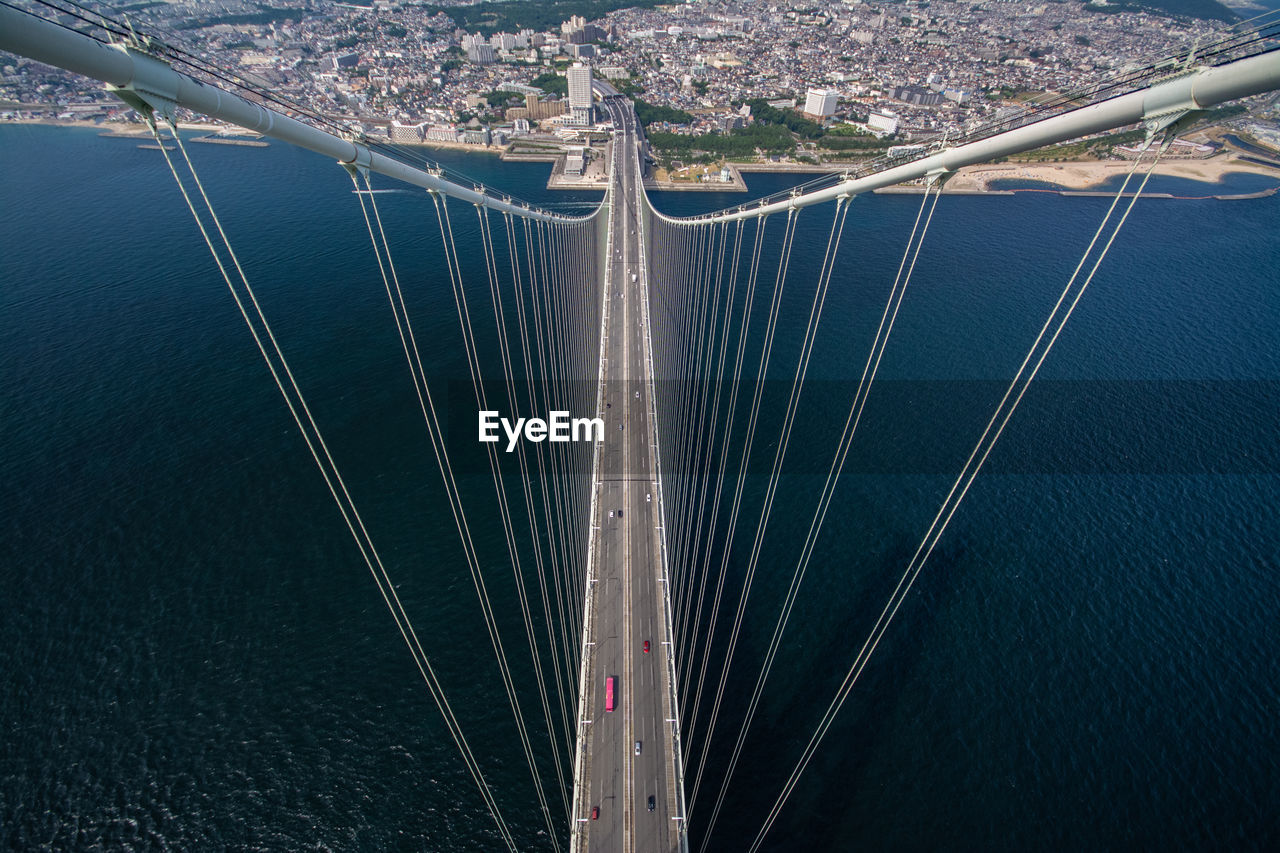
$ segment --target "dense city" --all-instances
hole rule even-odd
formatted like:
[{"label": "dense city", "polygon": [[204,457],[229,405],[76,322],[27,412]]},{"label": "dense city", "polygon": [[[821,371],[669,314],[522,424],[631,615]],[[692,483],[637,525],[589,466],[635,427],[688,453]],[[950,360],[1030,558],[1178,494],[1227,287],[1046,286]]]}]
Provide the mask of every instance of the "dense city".
[{"label": "dense city", "polygon": [[[1228,23],[1108,6],[1107,0],[1022,2],[987,0],[849,0],[813,5],[744,0],[657,5],[648,0],[620,9],[621,1],[596,3],[430,5],[396,0],[374,0],[370,6],[321,0],[277,0],[271,5],[246,0],[142,1],[116,8],[116,15],[314,113],[360,123],[362,132],[407,144],[488,146],[533,156],[586,150],[563,166],[571,176],[588,168],[590,146],[611,130],[591,101],[592,81],[603,81],[636,99],[639,115],[664,166],[748,160],[824,163],[853,161],[997,120],[1046,95],[1071,91],[1142,60],[1187,54],[1221,36]],[[82,79],[29,61],[0,57],[0,119],[123,122],[133,119],[127,107]],[[593,21],[575,13],[552,19],[575,8],[612,9]],[[1264,122],[1253,135],[1265,144],[1269,132]]]}]

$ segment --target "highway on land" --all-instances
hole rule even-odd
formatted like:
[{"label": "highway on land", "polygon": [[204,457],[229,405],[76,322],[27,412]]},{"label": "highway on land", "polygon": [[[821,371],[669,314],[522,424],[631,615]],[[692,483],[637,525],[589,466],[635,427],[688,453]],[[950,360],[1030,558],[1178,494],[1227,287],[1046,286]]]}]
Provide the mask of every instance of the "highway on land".
[{"label": "highway on land", "polygon": [[[582,851],[680,851],[682,814],[673,741],[676,734],[668,668],[671,647],[664,600],[665,575],[651,390],[649,340],[644,302],[646,288],[635,116],[629,102],[607,98],[604,104],[617,128],[612,150],[612,187],[606,280],[603,356],[605,436],[597,468],[593,565],[584,704],[586,752],[574,818]],[[614,711],[605,710],[606,681],[615,678]]]}]

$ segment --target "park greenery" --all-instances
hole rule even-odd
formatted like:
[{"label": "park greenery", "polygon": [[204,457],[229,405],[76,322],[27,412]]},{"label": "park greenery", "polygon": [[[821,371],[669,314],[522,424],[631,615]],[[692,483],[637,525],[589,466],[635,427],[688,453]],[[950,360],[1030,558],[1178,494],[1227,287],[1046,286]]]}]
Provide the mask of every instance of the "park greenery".
[{"label": "park greenery", "polygon": [[492,90],[483,96],[489,106],[494,108],[506,106],[510,103],[523,102],[523,96],[509,91],[497,90]]},{"label": "park greenery", "polygon": [[536,87],[549,94],[556,94],[562,96],[567,96],[568,90],[568,82],[567,77],[553,72],[549,72],[540,75],[531,81],[530,85]]},{"label": "park greenery", "polygon": [[639,99],[634,99],[635,111],[641,127],[646,127],[652,123],[665,122],[672,124],[688,124],[694,121],[694,116],[685,111],[669,107],[653,105]]},{"label": "park greenery", "polygon": [[758,150],[771,154],[792,153],[795,149],[795,141],[786,129],[778,126],[757,123],[744,128],[736,129],[728,134],[717,133],[694,136],[660,132],[652,132],[648,134],[650,145],[667,154],[691,155],[700,152],[728,157],[742,157],[752,155]]},{"label": "park greenery", "polygon": [[823,134],[823,129],[820,123],[807,118],[794,110],[772,107],[763,99],[753,99],[746,101],[756,122],[770,125],[783,126],[803,139],[812,140],[819,139]]},{"label": "park greenery", "polygon": [[1232,23],[1239,19],[1238,15],[1217,0],[1113,0],[1104,4],[1087,0],[1084,7],[1088,11],[1109,14],[1116,14],[1124,12],[1143,12],[1172,17],[1188,17]]},{"label": "park greenery", "polygon": [[650,9],[660,5],[661,0],[541,0],[537,2],[526,2],[485,0],[474,4],[454,6],[427,5],[425,9],[428,14],[443,13],[451,17],[459,28],[488,35],[498,32],[515,32],[527,28],[537,31],[558,31],[561,23],[575,16],[581,16],[589,21],[597,20],[614,11],[626,8]]},{"label": "park greenery", "polygon": [[192,17],[176,26],[178,30],[196,29],[221,25],[265,25],[288,20],[299,21],[304,14],[302,10],[295,8],[277,8],[257,3],[258,12],[240,13]]},{"label": "park greenery", "polygon": [[[666,157],[676,156],[701,162],[716,156],[731,159],[744,159],[760,153],[768,155],[791,155],[797,151],[797,139],[816,146],[834,159],[848,159],[881,153],[891,142],[848,124],[837,124],[829,128],[790,109],[771,107],[763,98],[746,101],[754,119],[753,124],[724,133],[718,131],[696,135],[649,131],[649,143]],[[695,117],[679,110],[655,106],[636,100],[636,109],[641,125],[647,127],[653,123],[690,124]]]}]

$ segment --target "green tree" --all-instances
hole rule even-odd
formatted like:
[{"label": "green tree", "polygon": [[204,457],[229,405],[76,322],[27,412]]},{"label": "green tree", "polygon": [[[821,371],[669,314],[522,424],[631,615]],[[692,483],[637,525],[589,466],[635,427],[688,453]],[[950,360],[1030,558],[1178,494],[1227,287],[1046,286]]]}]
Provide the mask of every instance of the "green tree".
[{"label": "green tree", "polygon": [[568,90],[568,82],[565,76],[552,72],[547,72],[536,77],[531,81],[530,85],[537,87],[550,94],[557,94],[563,96],[567,96]]},{"label": "green tree", "polygon": [[674,124],[689,124],[695,119],[692,115],[684,111],[667,107],[652,105],[638,99],[634,103],[636,114],[641,126],[645,127],[655,122],[666,122]]},{"label": "green tree", "polygon": [[793,110],[784,110],[772,107],[763,99],[753,99],[746,102],[751,108],[752,115],[757,123],[761,123],[782,126],[806,139],[819,139],[823,134],[822,125],[804,117]]}]

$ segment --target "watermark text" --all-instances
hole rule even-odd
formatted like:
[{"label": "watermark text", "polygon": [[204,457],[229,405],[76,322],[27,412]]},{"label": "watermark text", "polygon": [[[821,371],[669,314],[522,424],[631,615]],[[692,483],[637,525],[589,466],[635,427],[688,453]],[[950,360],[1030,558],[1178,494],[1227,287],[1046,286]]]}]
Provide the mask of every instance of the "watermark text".
[{"label": "watermark text", "polygon": [[478,434],[480,442],[496,442],[500,440],[499,428],[505,433],[507,440],[506,452],[511,453],[522,436],[525,440],[538,443],[548,440],[552,442],[585,441],[603,442],[604,423],[602,418],[571,418],[569,412],[558,410],[550,412],[548,418],[517,418],[514,422],[500,415],[499,411],[483,410],[478,412]]}]

